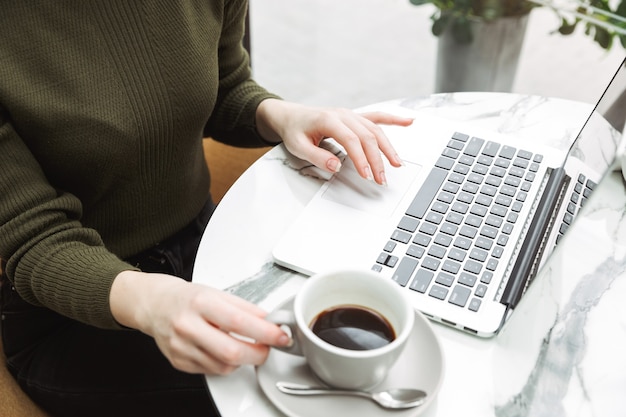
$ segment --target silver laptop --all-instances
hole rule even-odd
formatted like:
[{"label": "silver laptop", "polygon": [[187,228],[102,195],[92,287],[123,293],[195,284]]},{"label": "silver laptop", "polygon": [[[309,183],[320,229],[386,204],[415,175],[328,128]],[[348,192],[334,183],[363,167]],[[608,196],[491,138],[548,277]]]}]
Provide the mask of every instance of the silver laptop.
[{"label": "silver laptop", "polygon": [[405,288],[416,308],[431,319],[482,337],[489,337],[497,333],[514,309],[540,268],[547,260],[603,176],[613,169],[619,150],[623,120],[616,122],[615,130],[606,129],[610,105],[626,86],[626,70],[623,62],[592,112],[581,121],[582,128],[568,152],[549,147],[530,147],[500,133],[478,131],[473,127],[451,126],[431,119],[418,119],[409,127],[387,127],[386,132],[405,164],[400,168],[386,167],[388,186],[382,187],[360,178],[349,158],[345,158],[341,172],[324,184],[274,248],[273,255],[276,263],[308,275],[339,267],[371,268]]}]

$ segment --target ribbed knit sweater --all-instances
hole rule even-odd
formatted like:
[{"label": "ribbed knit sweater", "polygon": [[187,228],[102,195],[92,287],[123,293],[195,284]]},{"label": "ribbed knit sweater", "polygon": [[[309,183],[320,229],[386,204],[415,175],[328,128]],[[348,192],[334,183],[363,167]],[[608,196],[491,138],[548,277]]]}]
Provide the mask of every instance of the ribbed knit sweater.
[{"label": "ribbed knit sweater", "polygon": [[105,328],[118,328],[110,312],[109,291],[116,274],[132,267],[120,260],[144,250],[176,232],[192,220],[208,198],[210,178],[202,152],[202,137],[207,136],[238,146],[265,146],[255,129],[255,110],[262,99],[274,97],[251,80],[248,57],[241,45],[247,2],[242,0],[75,0],[55,1],[21,0],[2,2],[0,9],[0,257],[8,262],[6,272],[21,297],[32,304],[44,306],[82,322]]}]

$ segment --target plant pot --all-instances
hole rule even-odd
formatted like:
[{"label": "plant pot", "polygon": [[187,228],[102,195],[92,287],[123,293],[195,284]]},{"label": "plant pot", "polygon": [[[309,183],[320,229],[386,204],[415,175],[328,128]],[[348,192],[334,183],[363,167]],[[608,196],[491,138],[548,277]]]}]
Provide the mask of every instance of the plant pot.
[{"label": "plant pot", "polygon": [[473,35],[473,41],[466,44],[460,44],[454,39],[450,30],[446,30],[439,36],[435,85],[435,92],[484,91],[491,91],[510,92],[514,81],[528,21],[528,14],[520,16],[499,18],[491,22],[486,22],[477,19],[471,22],[471,28]]}]

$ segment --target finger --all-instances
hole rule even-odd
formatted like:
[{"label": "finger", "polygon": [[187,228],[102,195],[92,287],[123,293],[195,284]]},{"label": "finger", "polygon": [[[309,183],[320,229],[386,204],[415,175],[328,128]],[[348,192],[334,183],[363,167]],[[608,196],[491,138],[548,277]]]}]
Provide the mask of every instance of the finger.
[{"label": "finger", "polygon": [[384,132],[380,127],[379,124],[391,124],[403,126],[407,126],[413,123],[414,119],[412,118],[402,117],[382,112],[372,112],[368,113],[364,113],[361,115],[372,123],[372,129],[377,138],[380,149],[389,161],[392,166],[398,167],[402,165],[402,161]]},{"label": "finger", "polygon": [[188,326],[178,326],[177,331],[177,337],[172,341],[171,346],[172,363],[198,370],[204,373],[223,374],[231,372],[237,367],[245,364],[258,365],[264,362],[269,352],[269,346],[238,339],[204,321],[196,315],[196,320],[190,320]]},{"label": "finger", "polygon": [[360,113],[360,115],[377,124],[398,125],[403,126],[407,126],[413,123],[414,119],[409,117],[405,117],[396,115],[390,113],[377,111],[378,112],[368,112]]},{"label": "finger", "polygon": [[[395,155],[395,151],[389,142],[385,143],[386,139],[380,127],[366,119],[362,118],[351,118],[344,120],[347,127],[356,135],[356,139],[351,138],[343,144],[348,154],[352,159],[360,172],[365,172],[364,178],[370,179],[381,185],[386,183],[385,169],[381,154],[381,150],[380,145],[386,146],[387,151]],[[366,157],[362,162],[357,159],[362,154]]]},{"label": "finger", "polygon": [[205,320],[225,332],[231,332],[256,341],[261,344],[282,346],[286,345],[290,342],[289,337],[279,326],[264,319],[266,312],[255,305],[231,294],[223,294],[223,296],[210,300],[210,304],[206,304],[200,307],[200,313]]}]

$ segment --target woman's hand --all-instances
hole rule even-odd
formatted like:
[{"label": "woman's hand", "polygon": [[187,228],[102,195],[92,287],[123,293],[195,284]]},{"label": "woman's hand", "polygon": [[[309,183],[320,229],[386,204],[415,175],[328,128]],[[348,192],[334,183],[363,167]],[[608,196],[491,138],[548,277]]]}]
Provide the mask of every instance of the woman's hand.
[{"label": "woman's hand", "polygon": [[134,271],[124,271],[117,276],[111,289],[110,300],[112,313],[120,324],[139,330],[153,337],[160,349],[176,369],[191,373],[227,374],[244,364],[260,365],[266,360],[271,345],[286,346],[291,340],[277,325],[264,320],[265,312],[258,307],[236,296],[205,286],[188,282],[165,274],[150,274]]},{"label": "woman's hand", "polygon": [[257,130],[267,140],[273,142],[283,141],[287,149],[294,155],[332,173],[338,172],[341,167],[340,159],[318,145],[325,138],[331,137],[344,147],[359,173],[364,178],[373,180],[380,184],[386,184],[386,180],[381,151],[393,166],[403,165],[401,160],[378,124],[392,124],[404,126],[410,125],[413,119],[380,112],[359,114],[347,109],[330,109],[310,107],[274,99],[268,99],[261,102],[256,112]]}]

